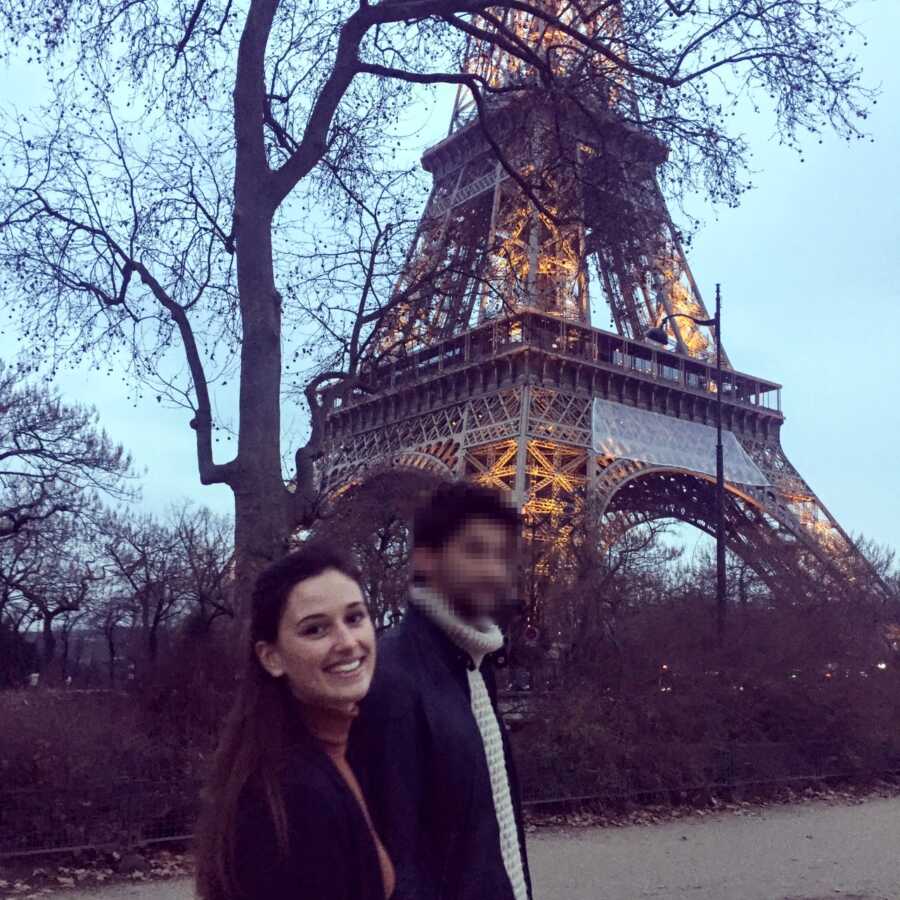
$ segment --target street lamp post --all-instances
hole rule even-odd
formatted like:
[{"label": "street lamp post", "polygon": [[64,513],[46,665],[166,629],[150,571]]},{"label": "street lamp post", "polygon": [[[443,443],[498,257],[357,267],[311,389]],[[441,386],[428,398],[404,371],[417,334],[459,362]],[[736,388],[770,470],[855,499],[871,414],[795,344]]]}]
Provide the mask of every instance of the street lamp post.
[{"label": "street lamp post", "polygon": [[713,319],[699,319],[686,313],[677,313],[665,316],[657,326],[648,330],[645,337],[665,346],[669,341],[664,326],[670,320],[677,317],[683,317],[691,320],[698,325],[714,327],[716,346],[716,366],[715,370],[716,392],[716,553],[716,617],[717,633],[720,643],[724,635],[726,611],[726,567],[725,546],[726,540],[724,506],[724,458],[722,438],[723,413],[722,402],[722,349],[721,326],[721,304],[720,285],[716,284],[715,313]]}]

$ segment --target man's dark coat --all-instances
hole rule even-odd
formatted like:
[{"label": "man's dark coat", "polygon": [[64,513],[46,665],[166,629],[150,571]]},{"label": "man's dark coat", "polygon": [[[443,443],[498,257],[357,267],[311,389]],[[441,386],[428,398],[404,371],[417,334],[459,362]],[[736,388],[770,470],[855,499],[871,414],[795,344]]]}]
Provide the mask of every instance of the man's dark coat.
[{"label": "man's dark coat", "polygon": [[[350,734],[349,759],[362,784],[376,827],[398,871],[395,900],[514,900],[501,855],[500,841],[484,747],[470,704],[467,670],[473,661],[411,603],[403,621],[379,638],[375,679]],[[528,874],[518,789],[505,729],[500,723],[526,881]],[[491,657],[487,657],[481,667],[496,713],[496,690]]]}]

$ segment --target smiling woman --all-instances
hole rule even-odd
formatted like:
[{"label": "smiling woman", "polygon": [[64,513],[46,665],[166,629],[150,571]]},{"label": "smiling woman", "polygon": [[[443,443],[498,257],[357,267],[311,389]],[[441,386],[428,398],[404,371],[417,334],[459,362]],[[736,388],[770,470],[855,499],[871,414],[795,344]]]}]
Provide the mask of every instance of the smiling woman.
[{"label": "smiling woman", "polygon": [[274,641],[259,639],[254,648],[263,667],[273,678],[284,678],[294,696],[300,702],[306,724],[324,717],[346,716],[367,693],[374,667],[374,630],[356,580],[334,566],[296,584],[288,595]]},{"label": "smiling woman", "polygon": [[350,727],[371,682],[375,661],[374,631],[353,564],[329,547],[311,544],[271,565],[259,576],[253,595],[245,674],[220,745],[206,795],[197,848],[197,891],[202,900],[381,900],[392,895],[395,881],[392,864],[371,822],[365,800],[345,753]]}]

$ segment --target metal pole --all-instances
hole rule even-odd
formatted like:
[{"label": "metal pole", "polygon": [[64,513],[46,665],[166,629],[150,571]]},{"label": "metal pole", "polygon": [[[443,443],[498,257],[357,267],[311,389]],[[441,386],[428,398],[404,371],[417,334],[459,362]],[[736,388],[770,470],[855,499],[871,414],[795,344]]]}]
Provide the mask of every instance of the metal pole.
[{"label": "metal pole", "polygon": [[720,645],[724,637],[727,598],[726,593],[726,573],[725,550],[726,541],[725,522],[724,459],[722,437],[723,414],[722,397],[723,392],[721,358],[722,350],[720,285],[716,284],[715,326],[716,348],[716,385],[717,389],[716,414],[717,441],[716,446],[716,569],[717,586],[716,597],[717,602],[716,613],[717,635]]},{"label": "metal pole", "polygon": [[726,552],[724,452],[722,439],[723,417],[722,339],[721,328],[721,296],[720,285],[716,284],[715,315],[713,319],[699,319],[684,313],[676,313],[665,316],[657,327],[647,331],[647,337],[664,345],[668,342],[663,327],[665,323],[677,316],[682,316],[704,326],[712,325],[715,329],[716,353],[715,382],[716,386],[716,485],[715,496],[716,518],[716,631],[719,644],[723,643],[727,608],[726,583]]}]

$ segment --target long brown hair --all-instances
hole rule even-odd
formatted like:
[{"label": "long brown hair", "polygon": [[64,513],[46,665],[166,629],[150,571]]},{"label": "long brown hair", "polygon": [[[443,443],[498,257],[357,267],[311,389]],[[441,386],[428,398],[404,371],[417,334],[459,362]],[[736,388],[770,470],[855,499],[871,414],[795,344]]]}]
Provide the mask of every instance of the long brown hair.
[{"label": "long brown hair", "polygon": [[310,543],[270,565],[259,575],[253,590],[245,662],[236,698],[225,724],[206,789],[195,842],[197,894],[203,900],[236,900],[240,895],[235,868],[235,839],[240,800],[249,782],[254,781],[262,788],[274,826],[279,852],[286,856],[288,852],[288,832],[280,779],[290,723],[298,715],[295,703],[284,678],[273,678],[259,662],[255,648],[257,641],[275,642],[289,594],[298,583],[333,568],[359,582],[358,571],[349,559],[331,547]]}]

